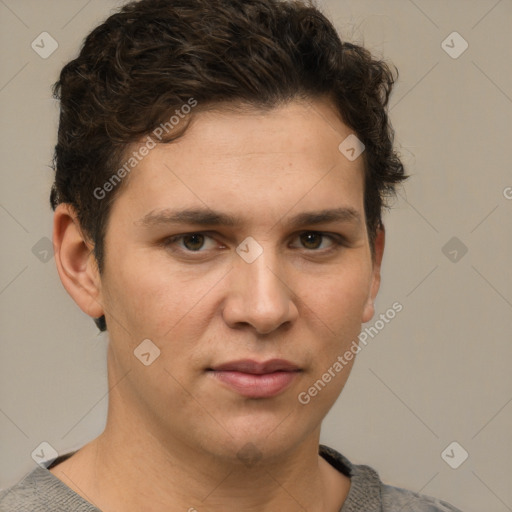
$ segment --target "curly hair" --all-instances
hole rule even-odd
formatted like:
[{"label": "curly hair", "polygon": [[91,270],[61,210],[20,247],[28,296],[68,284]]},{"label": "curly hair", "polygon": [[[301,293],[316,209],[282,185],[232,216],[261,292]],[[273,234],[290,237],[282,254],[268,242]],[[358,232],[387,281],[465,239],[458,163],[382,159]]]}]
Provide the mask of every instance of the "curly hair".
[{"label": "curly hair", "polygon": [[[142,0],[126,4],[87,36],[77,57],[64,66],[53,90],[55,98],[60,100],[60,121],[54,159],[55,178],[50,197],[52,208],[63,202],[73,205],[85,235],[92,241],[99,271],[103,268],[104,239],[110,208],[123,183],[112,189],[103,200],[93,192],[108,181],[119,167],[128,148],[168,119],[170,114],[193,98],[199,105],[191,115],[215,104],[239,104],[262,109],[271,109],[294,99],[311,99],[327,96],[346,125],[351,128],[364,145],[365,190],[364,203],[370,246],[373,254],[377,229],[382,226],[381,214],[387,196],[394,193],[395,185],[406,178],[403,166],[393,146],[394,132],[387,116],[387,104],[398,71],[381,60],[374,59],[367,49],[341,40],[333,25],[310,0]],[[174,132],[163,141],[170,142],[185,132],[187,124],[182,123],[183,128]]]}]

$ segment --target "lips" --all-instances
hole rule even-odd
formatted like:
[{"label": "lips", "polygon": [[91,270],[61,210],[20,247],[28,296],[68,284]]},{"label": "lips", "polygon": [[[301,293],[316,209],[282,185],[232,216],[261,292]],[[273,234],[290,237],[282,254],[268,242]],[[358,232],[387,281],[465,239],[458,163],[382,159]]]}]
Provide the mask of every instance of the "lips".
[{"label": "lips", "polygon": [[257,375],[271,373],[279,371],[295,371],[299,370],[299,367],[290,362],[283,359],[274,359],[263,362],[258,362],[253,360],[245,359],[243,360],[233,361],[213,367],[212,370],[217,371],[233,371]]},{"label": "lips", "polygon": [[301,371],[298,366],[288,361],[281,359],[274,359],[262,362],[246,359],[220,364],[208,369],[209,373],[218,381],[240,395],[250,398],[269,398],[277,395],[284,391],[288,387]]}]

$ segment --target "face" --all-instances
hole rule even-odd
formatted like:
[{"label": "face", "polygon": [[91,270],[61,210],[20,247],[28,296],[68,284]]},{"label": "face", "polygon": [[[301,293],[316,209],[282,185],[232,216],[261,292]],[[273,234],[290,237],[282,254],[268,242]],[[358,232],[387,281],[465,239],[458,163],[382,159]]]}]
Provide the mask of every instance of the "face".
[{"label": "face", "polygon": [[[249,441],[268,457],[300,443],[313,434],[343,388],[354,360],[348,361],[339,372],[331,369],[357,338],[362,324],[373,316],[373,300],[378,288],[378,265],[372,261],[364,217],[363,158],[349,161],[337,148],[351,132],[340,120],[329,103],[317,99],[310,104],[295,102],[266,113],[204,112],[197,114],[183,137],[173,143],[157,145],[136,167],[113,204],[105,238],[105,265],[101,280],[101,301],[108,325],[112,354],[112,369],[118,378],[124,377],[122,407],[127,408],[153,432],[221,457],[234,457]],[[133,354],[144,339],[150,348],[146,366]],[[330,369],[331,378],[311,394],[307,390]],[[153,361],[155,346],[161,354]]]}]

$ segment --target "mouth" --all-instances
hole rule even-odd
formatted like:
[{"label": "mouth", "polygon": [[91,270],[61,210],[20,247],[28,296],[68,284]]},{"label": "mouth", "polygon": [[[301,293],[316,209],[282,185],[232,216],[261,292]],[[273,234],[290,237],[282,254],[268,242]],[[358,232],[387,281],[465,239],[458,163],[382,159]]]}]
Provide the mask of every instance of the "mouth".
[{"label": "mouth", "polygon": [[217,380],[233,391],[243,396],[250,398],[269,398],[277,395],[285,391],[302,370],[296,365],[288,361],[281,359],[274,359],[263,362],[245,359],[221,364],[206,370]]}]

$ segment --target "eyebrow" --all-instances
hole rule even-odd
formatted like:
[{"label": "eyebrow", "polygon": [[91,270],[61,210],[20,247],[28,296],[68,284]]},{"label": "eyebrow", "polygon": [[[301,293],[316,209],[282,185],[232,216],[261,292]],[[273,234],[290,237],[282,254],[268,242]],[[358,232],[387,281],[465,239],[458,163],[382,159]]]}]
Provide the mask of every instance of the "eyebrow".
[{"label": "eyebrow", "polygon": [[[188,208],[190,209],[176,210],[168,209],[153,211],[149,213],[135,223],[148,227],[171,224],[192,224],[206,226],[221,226],[234,227],[242,225],[244,222],[240,216],[236,216],[206,208]],[[334,222],[343,222],[352,223],[360,225],[362,222],[361,214],[356,210],[350,207],[341,207],[337,208],[320,210],[300,213],[283,222],[287,228],[294,228],[306,225],[316,225]]]}]

